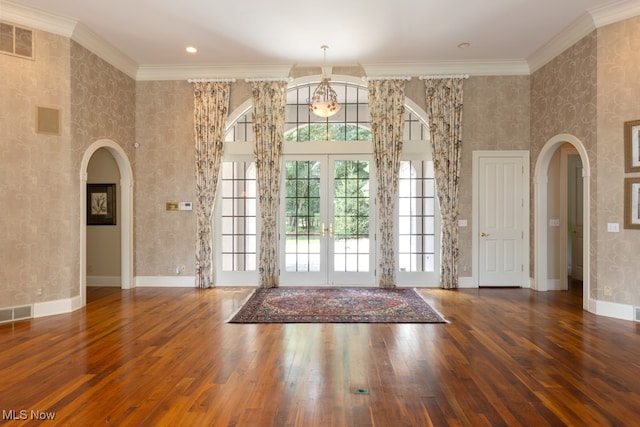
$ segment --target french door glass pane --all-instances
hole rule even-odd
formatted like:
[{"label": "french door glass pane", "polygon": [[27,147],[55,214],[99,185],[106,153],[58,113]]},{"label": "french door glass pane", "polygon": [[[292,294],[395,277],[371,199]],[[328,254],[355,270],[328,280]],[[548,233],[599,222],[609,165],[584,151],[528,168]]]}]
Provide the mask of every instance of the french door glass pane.
[{"label": "french door glass pane", "polygon": [[370,202],[369,197],[369,161],[355,160],[340,160],[334,162],[334,185],[333,240],[334,272],[369,272],[369,267],[370,252],[369,237]]},{"label": "french door glass pane", "polygon": [[285,271],[290,272],[320,272],[321,233],[320,212],[320,161],[286,160],[285,165],[286,182],[285,209]]},{"label": "french door glass pane", "polygon": [[222,271],[256,271],[256,221],[255,162],[223,162],[221,166],[221,209],[222,213],[221,224],[221,241]]},{"label": "french door glass pane", "polygon": [[399,270],[410,272],[433,272],[435,267],[435,189],[433,163],[426,161],[401,161],[399,180],[399,201],[398,205],[399,215],[398,227],[399,233],[398,243],[399,263]]}]

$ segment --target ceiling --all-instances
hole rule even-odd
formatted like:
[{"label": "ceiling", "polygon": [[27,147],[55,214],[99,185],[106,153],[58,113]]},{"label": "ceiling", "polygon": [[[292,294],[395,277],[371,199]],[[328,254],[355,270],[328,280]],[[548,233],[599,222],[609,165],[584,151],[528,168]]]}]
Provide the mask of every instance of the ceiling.
[{"label": "ceiling", "polygon": [[[571,28],[589,32],[599,26],[598,21],[606,23],[640,13],[640,0],[326,0],[319,2],[304,0],[246,0],[242,1],[170,0],[116,0],[100,1],[78,0],[0,0],[0,19],[16,18],[24,19],[30,9],[49,19],[59,19],[75,27],[74,34],[81,28],[88,28],[93,38],[100,37],[140,69],[180,68],[289,67],[293,65],[320,65],[322,61],[321,45],[328,45],[327,64],[332,66],[362,64],[366,69],[380,67],[390,69],[399,64],[426,68],[431,65],[487,63],[514,63],[530,65],[537,52]],[[199,51],[191,55],[184,50],[188,46],[195,46]],[[469,43],[467,48],[457,47],[462,43]]]}]

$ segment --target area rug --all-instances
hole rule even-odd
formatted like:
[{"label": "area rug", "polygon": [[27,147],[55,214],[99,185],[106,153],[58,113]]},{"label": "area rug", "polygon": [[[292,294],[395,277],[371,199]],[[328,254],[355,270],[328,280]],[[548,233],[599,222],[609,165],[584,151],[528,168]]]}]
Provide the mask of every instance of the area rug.
[{"label": "area rug", "polygon": [[256,290],[228,323],[446,323],[445,319],[435,310],[413,289],[351,288],[261,288]]}]

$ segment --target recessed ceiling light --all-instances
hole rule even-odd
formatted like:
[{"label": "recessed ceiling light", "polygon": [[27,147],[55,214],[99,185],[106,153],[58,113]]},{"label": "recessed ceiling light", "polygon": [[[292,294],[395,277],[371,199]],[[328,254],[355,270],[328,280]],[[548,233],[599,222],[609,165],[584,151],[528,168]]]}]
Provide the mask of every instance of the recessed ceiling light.
[{"label": "recessed ceiling light", "polygon": [[457,45],[457,47],[461,49],[465,49],[470,47],[472,45],[468,42],[463,42]]},{"label": "recessed ceiling light", "polygon": [[188,46],[187,48],[186,46],[186,51],[189,53],[196,53],[197,51],[197,49],[196,48],[192,46]]}]

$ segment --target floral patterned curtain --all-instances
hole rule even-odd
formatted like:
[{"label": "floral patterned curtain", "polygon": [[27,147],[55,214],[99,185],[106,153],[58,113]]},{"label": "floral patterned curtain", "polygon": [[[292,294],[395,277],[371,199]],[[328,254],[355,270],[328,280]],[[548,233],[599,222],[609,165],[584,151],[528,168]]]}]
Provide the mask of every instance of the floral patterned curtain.
[{"label": "floral patterned curtain", "polygon": [[458,273],[457,269],[459,245],[458,240],[458,207],[462,124],[463,90],[463,77],[446,77],[442,78],[425,78],[427,107],[437,189],[442,219],[441,253],[442,251],[440,282],[444,289],[458,288]]},{"label": "floral patterned curtain", "polygon": [[215,275],[213,257],[213,234],[212,225],[215,197],[220,167],[224,146],[224,134],[228,113],[230,86],[230,82],[216,81],[194,81],[194,120],[196,159],[196,236],[196,286],[202,288],[215,287]]},{"label": "floral patterned curtain", "polygon": [[280,176],[282,164],[282,150],[286,101],[287,81],[253,81],[252,86],[253,116],[253,128],[255,136],[255,142],[254,153],[256,161],[256,175],[258,191],[258,201],[260,212],[260,242],[258,264],[260,286],[265,288],[278,287],[278,256],[277,223],[279,204]]},{"label": "floral patterned curtain", "polygon": [[385,80],[369,80],[369,111],[374,155],[376,167],[377,186],[378,222],[379,230],[378,239],[379,267],[379,287],[386,288],[396,288],[396,268],[395,259],[394,220],[395,202],[398,195],[398,180],[403,139],[403,134],[405,102],[405,80],[385,79]]}]

